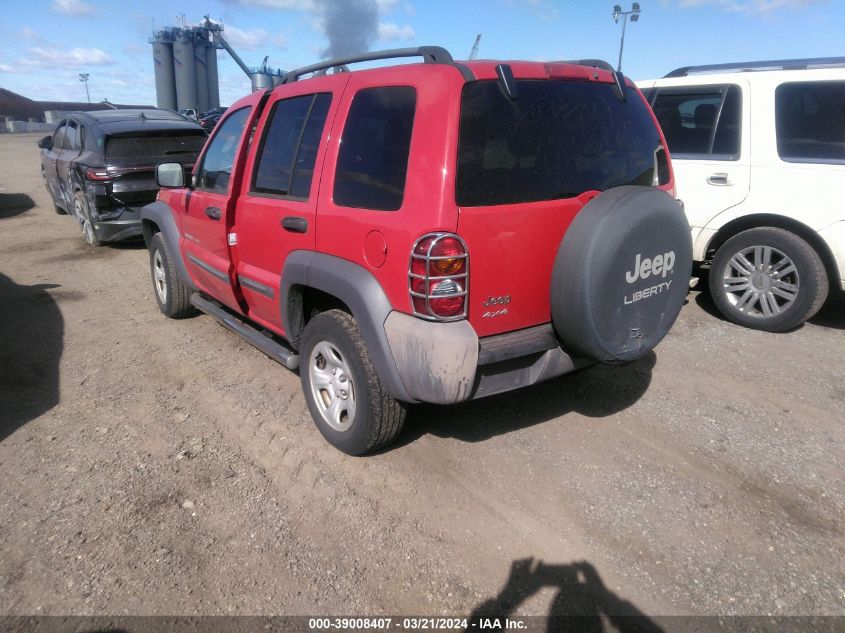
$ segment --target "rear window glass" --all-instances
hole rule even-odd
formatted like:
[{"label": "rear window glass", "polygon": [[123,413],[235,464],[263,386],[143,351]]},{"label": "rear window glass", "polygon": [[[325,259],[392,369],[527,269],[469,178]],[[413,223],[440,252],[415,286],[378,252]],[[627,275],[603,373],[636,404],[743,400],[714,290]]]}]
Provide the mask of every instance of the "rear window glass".
[{"label": "rear window glass", "polygon": [[342,137],[334,186],[334,202],[341,206],[390,211],[398,210],[402,206],[416,103],[416,90],[411,87],[381,87],[363,89],[354,96]]},{"label": "rear window glass", "polygon": [[845,82],[837,81],[819,82],[791,82],[778,86],[775,93],[777,141],[778,153],[783,160],[796,162],[820,162],[842,164],[845,159]]},{"label": "rear window glass", "polygon": [[181,133],[169,132],[165,134],[144,134],[110,137],[106,140],[105,153],[107,162],[116,165],[150,165],[170,159],[181,162],[193,162],[202,148],[206,138],[205,133],[199,130],[197,132]]},{"label": "rear window glass", "polygon": [[517,99],[511,100],[503,93],[497,81],[481,81],[467,84],[463,89],[456,189],[456,202],[462,206],[482,206],[568,198],[590,190],[604,190],[624,184],[652,185],[654,176],[655,152],[660,144],[658,132],[646,105],[633,89],[629,89],[627,102],[619,101],[610,84],[566,81],[521,80],[517,82]]},{"label": "rear window glass", "polygon": [[737,85],[713,85],[705,86],[670,88],[659,88],[654,99],[653,109],[669,146],[670,152],[675,156],[691,155],[697,157],[708,156],[715,160],[738,160],[740,152],[741,91]]}]

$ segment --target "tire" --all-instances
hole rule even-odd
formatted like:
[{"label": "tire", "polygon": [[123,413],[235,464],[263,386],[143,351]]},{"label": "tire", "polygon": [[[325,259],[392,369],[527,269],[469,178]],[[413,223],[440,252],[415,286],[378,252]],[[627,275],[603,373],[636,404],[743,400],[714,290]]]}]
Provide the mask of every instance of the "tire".
[{"label": "tire", "polygon": [[83,237],[88,244],[94,247],[98,247],[103,244],[97,236],[93,223],[90,217],[87,201],[83,192],[78,190],[74,192],[74,213],[81,225]]},{"label": "tire", "polygon": [[717,308],[729,321],[746,327],[772,332],[781,332],[793,329],[816,314],[827,298],[829,285],[823,262],[817,252],[802,238],[786,230],[770,227],[761,227],[744,231],[729,239],[717,250],[711,266],[709,284],[712,298]]},{"label": "tire", "polygon": [[362,455],[392,443],[401,431],[406,414],[406,405],[396,400],[386,392],[373,367],[355,319],[344,311],[334,309],[319,314],[309,321],[303,333],[300,360],[300,375],[306,403],[318,429],[328,442],[341,451],[350,455]]},{"label": "tire", "polygon": [[692,261],[692,248],[689,226],[680,205],[670,196],[654,187],[620,186],[606,191],[593,198],[575,217],[563,237],[555,259],[550,290],[552,322],[563,349],[574,356],[607,364],[625,364],[646,356],[665,337],[678,316],[688,293]]},{"label": "tire", "polygon": [[153,284],[153,293],[160,311],[169,318],[180,319],[193,315],[196,311],[190,302],[190,290],[180,277],[161,233],[156,233],[152,238],[149,245],[151,277]]}]

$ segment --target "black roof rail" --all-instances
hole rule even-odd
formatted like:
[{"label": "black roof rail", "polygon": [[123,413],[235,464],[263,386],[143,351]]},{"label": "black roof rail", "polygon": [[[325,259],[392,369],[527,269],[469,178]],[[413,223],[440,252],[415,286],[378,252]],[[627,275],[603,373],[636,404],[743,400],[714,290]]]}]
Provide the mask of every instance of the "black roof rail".
[{"label": "black roof rail", "polygon": [[615,70],[612,65],[605,61],[600,59],[578,59],[574,60],[562,60],[557,63],[562,63],[579,65],[598,68],[604,70],[612,71]]},{"label": "black roof rail", "polygon": [[349,64],[370,61],[407,57],[423,57],[425,63],[456,65],[450,53],[444,48],[437,46],[422,46],[414,48],[403,48],[369,52],[360,54],[326,60],[315,64],[295,69],[290,71],[284,75],[279,83],[284,84],[296,81],[303,75],[333,68],[341,68]]},{"label": "black roof rail", "polygon": [[704,72],[737,70],[741,71],[748,70],[802,70],[811,67],[834,66],[845,66],[845,57],[822,57],[818,58],[792,59],[752,61],[681,67],[672,71],[663,77],[670,78],[687,76],[694,73]]}]

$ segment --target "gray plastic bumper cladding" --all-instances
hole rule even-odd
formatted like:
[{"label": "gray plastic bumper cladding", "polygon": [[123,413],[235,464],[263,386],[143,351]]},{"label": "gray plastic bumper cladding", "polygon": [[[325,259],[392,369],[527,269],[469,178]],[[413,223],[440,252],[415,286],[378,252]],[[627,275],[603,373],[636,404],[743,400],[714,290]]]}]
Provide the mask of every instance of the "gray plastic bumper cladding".
[{"label": "gray plastic bumper cladding", "polygon": [[145,221],[154,223],[159,229],[167,246],[169,253],[174,260],[180,277],[185,284],[194,291],[198,290],[189,275],[179,247],[180,233],[173,216],[174,212],[168,205],[160,201],[156,201],[143,207],[140,212],[140,216],[144,240],[147,247],[152,237],[149,230],[145,225]]},{"label": "gray plastic bumper cladding", "polygon": [[371,360],[387,392],[400,401],[450,404],[516,389],[569,372],[585,364],[574,361],[559,348],[550,324],[512,333],[480,339],[467,320],[447,323],[425,321],[406,314],[394,311],[381,286],[372,274],[361,266],[340,258],[310,251],[293,251],[285,261],[279,297],[282,322],[290,344],[297,350],[303,325],[298,315],[303,307],[297,303],[297,286],[314,288],[337,298],[347,306],[357,321]]},{"label": "gray plastic bumper cladding", "polygon": [[406,391],[417,401],[439,404],[450,404],[497,394],[527,386],[568,373],[590,363],[573,359],[559,348],[550,324],[506,334],[479,339],[468,321],[441,323],[424,321],[402,313],[392,312],[384,323],[393,358]]}]

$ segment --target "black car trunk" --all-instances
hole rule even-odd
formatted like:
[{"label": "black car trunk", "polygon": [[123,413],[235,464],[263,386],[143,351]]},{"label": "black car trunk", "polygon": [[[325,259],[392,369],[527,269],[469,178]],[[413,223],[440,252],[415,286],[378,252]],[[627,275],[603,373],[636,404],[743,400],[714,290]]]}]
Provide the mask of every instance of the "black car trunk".
[{"label": "black car trunk", "polygon": [[110,176],[106,189],[113,203],[122,206],[134,206],[146,204],[155,200],[158,188],[155,182],[155,165],[165,162],[179,162],[186,166],[193,165],[206,139],[205,134],[201,129],[184,131],[152,131],[110,135],[105,138],[105,162]]}]

